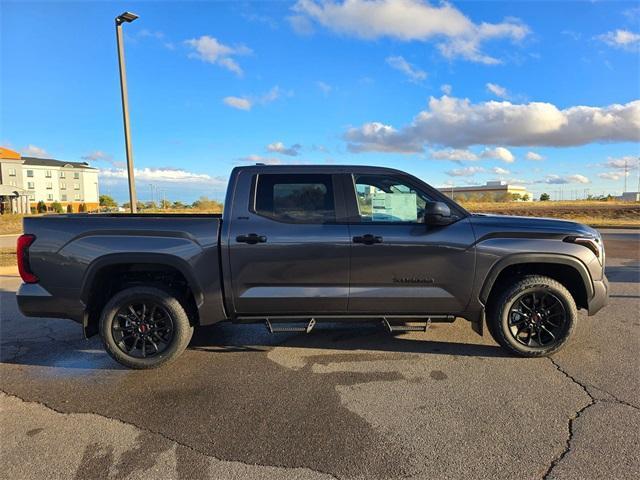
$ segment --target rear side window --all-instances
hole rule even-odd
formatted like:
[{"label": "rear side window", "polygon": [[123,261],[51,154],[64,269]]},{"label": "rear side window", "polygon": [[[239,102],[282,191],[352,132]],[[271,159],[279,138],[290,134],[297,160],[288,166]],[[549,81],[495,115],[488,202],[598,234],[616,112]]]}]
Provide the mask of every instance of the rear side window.
[{"label": "rear side window", "polygon": [[257,178],[255,201],[255,212],[260,215],[284,222],[297,223],[321,223],[332,222],[336,220],[332,179],[331,175],[323,174],[260,174]]}]

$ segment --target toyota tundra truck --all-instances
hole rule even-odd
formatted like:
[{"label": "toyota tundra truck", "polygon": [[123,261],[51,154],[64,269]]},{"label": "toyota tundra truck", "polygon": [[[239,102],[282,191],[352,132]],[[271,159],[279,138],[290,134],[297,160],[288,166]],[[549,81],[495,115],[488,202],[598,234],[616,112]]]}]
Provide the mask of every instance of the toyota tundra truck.
[{"label": "toyota tundra truck", "polygon": [[593,316],[608,302],[608,282],[604,274],[605,254],[600,233],[587,226],[565,220],[473,214],[418,178],[391,168],[355,166],[249,166],[237,167],[231,172],[222,215],[186,214],[85,214],[26,217],[17,250],[19,271],[23,281],[16,295],[19,308],[26,317],[66,317],[82,325],[86,338],[99,333],[107,352],[124,366],[140,369],[157,367],[177,358],[190,343],[194,328],[226,321],[235,323],[264,322],[270,331],[309,332],[316,324],[342,321],[383,323],[390,331],[401,332],[426,327],[431,323],[464,319],[481,335],[485,326],[494,339],[511,353],[528,357],[546,356],[563,347],[578,323],[578,308]]}]

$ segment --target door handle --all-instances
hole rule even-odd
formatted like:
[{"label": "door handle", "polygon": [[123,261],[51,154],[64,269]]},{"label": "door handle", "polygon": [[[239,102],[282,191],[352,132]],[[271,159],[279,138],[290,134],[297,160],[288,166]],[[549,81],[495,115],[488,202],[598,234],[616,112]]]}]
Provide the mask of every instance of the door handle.
[{"label": "door handle", "polygon": [[267,241],[267,237],[263,235],[259,235],[254,233],[252,233],[245,235],[238,235],[235,240],[240,243],[255,244],[260,243],[264,243]]},{"label": "door handle", "polygon": [[383,238],[381,236],[377,236],[370,234],[366,234],[362,236],[354,236],[352,240],[353,240],[353,243],[361,243],[367,245],[369,245],[383,242]]}]

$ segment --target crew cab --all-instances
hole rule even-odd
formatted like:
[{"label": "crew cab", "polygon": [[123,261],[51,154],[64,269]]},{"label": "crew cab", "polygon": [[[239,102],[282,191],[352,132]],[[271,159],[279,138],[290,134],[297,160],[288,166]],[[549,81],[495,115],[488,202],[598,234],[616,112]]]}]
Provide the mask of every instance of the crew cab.
[{"label": "crew cab", "polygon": [[482,335],[484,324],[497,342],[512,353],[524,356],[543,356],[555,352],[565,344],[578,321],[577,308],[594,315],[608,302],[608,283],[604,273],[605,253],[599,232],[587,226],[562,220],[471,214],[454,201],[414,176],[389,168],[354,166],[254,166],[237,167],[231,172],[222,215],[76,214],[24,218],[24,234],[18,240],[19,271],[24,282],[17,293],[18,306],[25,316],[69,318],[81,324],[87,337],[99,333],[110,356],[130,368],[152,368],[173,360],[188,346],[194,327],[224,322],[265,322],[271,331],[310,331],[317,322],[351,321],[362,322],[381,321],[392,331],[410,330],[436,322],[469,321],[474,330]]}]

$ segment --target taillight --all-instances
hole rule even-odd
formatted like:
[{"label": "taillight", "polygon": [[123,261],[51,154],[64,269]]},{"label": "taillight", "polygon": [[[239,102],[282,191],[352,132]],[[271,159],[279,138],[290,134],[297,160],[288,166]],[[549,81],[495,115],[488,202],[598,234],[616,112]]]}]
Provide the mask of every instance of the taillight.
[{"label": "taillight", "polygon": [[34,242],[36,236],[29,234],[22,234],[17,241],[17,261],[19,273],[22,279],[26,283],[38,283],[38,277],[32,273],[30,268],[28,247]]}]

